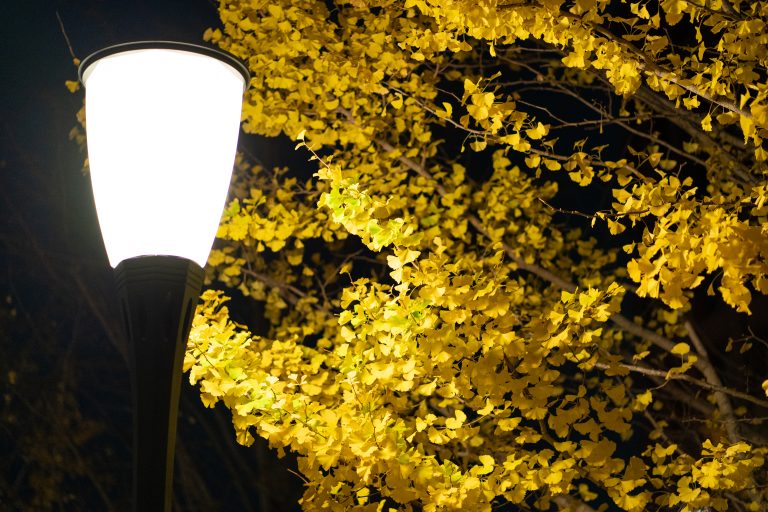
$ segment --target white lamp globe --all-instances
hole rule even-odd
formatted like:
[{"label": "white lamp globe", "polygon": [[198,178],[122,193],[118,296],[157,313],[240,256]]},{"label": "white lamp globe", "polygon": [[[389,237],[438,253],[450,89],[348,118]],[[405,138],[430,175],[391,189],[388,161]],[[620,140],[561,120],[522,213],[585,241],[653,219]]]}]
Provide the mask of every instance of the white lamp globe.
[{"label": "white lamp globe", "polygon": [[191,44],[168,42],[139,42],[114,46],[91,55],[81,65],[81,80],[86,90],[86,128],[90,173],[101,231],[111,267],[116,267],[121,261],[138,256],[163,255],[182,257],[204,266],[214,239],[229,185],[237,146],[243,93],[248,81],[248,70],[234,57],[219,51]]}]

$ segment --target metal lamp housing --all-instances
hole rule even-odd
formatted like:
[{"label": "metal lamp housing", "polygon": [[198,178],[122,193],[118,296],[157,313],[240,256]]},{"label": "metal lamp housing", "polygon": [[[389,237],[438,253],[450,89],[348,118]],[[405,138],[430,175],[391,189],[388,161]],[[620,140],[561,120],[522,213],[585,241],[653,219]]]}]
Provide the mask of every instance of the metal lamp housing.
[{"label": "metal lamp housing", "polygon": [[90,173],[99,223],[110,264],[114,269],[124,324],[130,343],[130,363],[134,405],[133,478],[134,510],[138,512],[169,512],[171,507],[173,464],[182,363],[193,314],[203,282],[203,270],[219,223],[232,172],[236,150],[244,89],[250,80],[247,69],[239,60],[218,50],[182,43],[152,41],[123,44],[104,49],[86,58],[80,66],[80,77],[86,91],[86,128]]}]

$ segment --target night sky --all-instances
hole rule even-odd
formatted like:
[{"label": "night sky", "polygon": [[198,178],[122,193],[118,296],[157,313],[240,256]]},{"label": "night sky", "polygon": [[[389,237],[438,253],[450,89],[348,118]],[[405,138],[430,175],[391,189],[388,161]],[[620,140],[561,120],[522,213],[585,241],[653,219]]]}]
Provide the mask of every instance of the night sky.
[{"label": "night sky", "polygon": [[[89,180],[83,169],[84,155],[70,138],[84,92],[69,93],[64,82],[78,77],[69,46],[79,60],[100,48],[127,41],[158,39],[201,43],[205,28],[219,26],[215,2],[207,0],[120,1],[116,0],[0,1],[2,73],[0,159],[0,394],[0,510],[130,510],[131,451],[131,419],[129,375],[125,359],[126,343],[120,326],[113,282],[98,229]],[[197,392],[185,380],[182,393],[176,464],[174,510],[295,511],[301,492],[300,479],[288,470],[296,464],[289,457],[280,461],[259,439],[251,449],[236,445],[228,411],[203,409]],[[269,166],[284,164],[280,144],[242,135],[240,142]],[[57,12],[69,41],[64,39]]]}]

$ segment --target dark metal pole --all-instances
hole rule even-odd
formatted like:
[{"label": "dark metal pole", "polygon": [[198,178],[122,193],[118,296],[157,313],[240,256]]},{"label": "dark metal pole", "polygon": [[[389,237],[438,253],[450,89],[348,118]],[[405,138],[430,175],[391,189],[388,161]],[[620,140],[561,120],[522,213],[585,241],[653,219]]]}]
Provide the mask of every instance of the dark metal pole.
[{"label": "dark metal pole", "polygon": [[133,481],[134,511],[139,512],[169,512],[171,507],[173,467],[182,362],[194,312],[202,285],[203,271],[195,262],[174,256],[144,256],[124,260],[115,269],[116,282],[125,326],[131,343],[131,372],[134,402],[134,477]]}]

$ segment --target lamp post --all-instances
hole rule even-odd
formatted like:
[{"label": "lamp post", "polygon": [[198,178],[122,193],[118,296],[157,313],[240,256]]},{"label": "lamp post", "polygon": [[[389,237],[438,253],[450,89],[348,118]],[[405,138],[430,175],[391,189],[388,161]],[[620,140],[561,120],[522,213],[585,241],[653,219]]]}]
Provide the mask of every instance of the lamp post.
[{"label": "lamp post", "polygon": [[134,408],[134,472],[133,491],[136,512],[166,512],[170,510],[174,452],[182,360],[193,314],[201,290],[204,266],[213,242],[230,181],[238,137],[243,92],[250,78],[242,62],[218,50],[184,43],[149,41],[113,46],[94,53],[82,62],[79,72],[86,91],[86,127],[90,173],[99,222],[109,261],[115,272],[123,319],[131,345],[130,358]]}]

